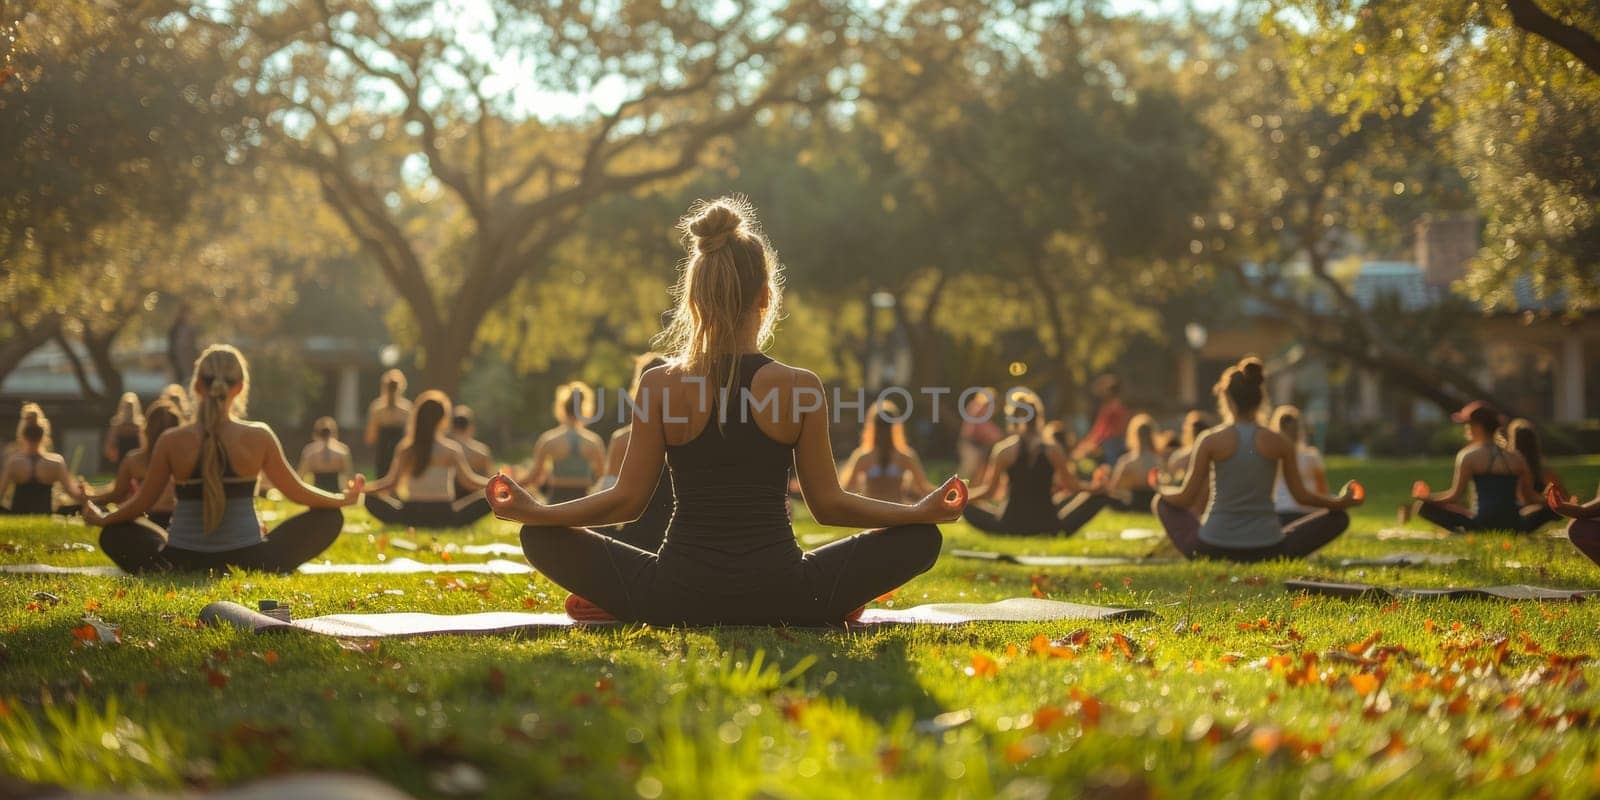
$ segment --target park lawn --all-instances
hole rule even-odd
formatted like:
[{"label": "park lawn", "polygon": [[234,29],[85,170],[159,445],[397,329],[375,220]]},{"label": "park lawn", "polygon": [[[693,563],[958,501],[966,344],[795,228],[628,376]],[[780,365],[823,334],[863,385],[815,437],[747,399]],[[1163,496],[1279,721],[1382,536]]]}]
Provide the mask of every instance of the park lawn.
[{"label": "park lawn", "polygon": [[[1210,563],[1039,569],[945,558],[929,573],[881,601],[884,605],[1029,596],[1152,609],[1154,619],[1102,623],[1004,624],[850,632],[752,629],[571,631],[557,635],[389,640],[365,646],[324,637],[260,636],[196,625],[195,613],[210,600],[289,600],[298,616],[354,611],[558,610],[566,594],[541,576],[237,576],[124,579],[77,576],[0,576],[0,774],[69,788],[222,786],[294,769],[364,771],[417,795],[471,794],[481,777],[488,796],[719,797],[1065,797],[1096,790],[1139,796],[1401,793],[1413,796],[1588,796],[1599,783],[1600,668],[1579,659],[1600,653],[1600,603],[1549,604],[1465,601],[1355,602],[1290,595],[1282,580],[1304,576],[1427,586],[1522,583],[1600,588],[1600,571],[1557,536],[1474,535],[1439,541],[1379,541],[1416,475],[1444,484],[1447,462],[1333,462],[1332,479],[1361,478],[1370,498],[1348,534],[1313,562],[1234,566]],[[1153,542],[1120,538],[1124,528],[1154,528],[1149,516],[1106,514],[1078,536],[1057,541],[988,537],[960,524],[946,526],[946,545],[1034,553],[1138,554]],[[49,551],[53,543],[94,540],[94,529],[38,518],[0,521],[0,562],[105,563],[99,553]],[[1340,569],[1333,560],[1398,550],[1459,553],[1473,560],[1456,568]],[[381,530],[355,510],[330,561],[376,561],[385,535],[430,542],[428,535]],[[120,644],[84,646],[72,634],[87,609],[122,627]],[[513,525],[487,521],[437,542],[516,541]],[[1600,459],[1556,463],[1584,497],[1600,478]],[[438,561],[440,554],[389,549],[386,554]],[[939,715],[968,710],[970,722],[955,725]],[[801,518],[801,535],[822,530]]]}]

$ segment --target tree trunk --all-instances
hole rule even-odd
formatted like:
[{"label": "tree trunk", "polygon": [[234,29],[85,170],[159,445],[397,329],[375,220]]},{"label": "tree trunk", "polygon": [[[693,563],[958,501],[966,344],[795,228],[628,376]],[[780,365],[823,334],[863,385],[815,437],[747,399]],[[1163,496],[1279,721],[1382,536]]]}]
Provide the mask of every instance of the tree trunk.
[{"label": "tree trunk", "polygon": [[4,383],[10,372],[16,369],[20,362],[35,350],[56,336],[60,330],[61,322],[60,316],[52,313],[43,317],[31,326],[24,328],[19,334],[0,343],[0,386]]}]

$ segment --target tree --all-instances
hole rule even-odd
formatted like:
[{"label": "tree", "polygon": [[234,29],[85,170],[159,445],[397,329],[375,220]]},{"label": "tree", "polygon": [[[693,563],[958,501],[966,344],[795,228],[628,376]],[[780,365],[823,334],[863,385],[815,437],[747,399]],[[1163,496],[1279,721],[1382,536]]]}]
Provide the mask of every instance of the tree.
[{"label": "tree", "polygon": [[1279,0],[1266,24],[1305,60],[1293,84],[1302,97],[1345,115],[1351,128],[1370,118],[1386,119],[1424,113],[1445,136],[1441,142],[1474,187],[1485,223],[1484,245],[1464,286],[1473,297],[1490,306],[1516,307],[1519,288],[1544,297],[1560,296],[1571,314],[1600,306],[1600,165],[1592,156],[1600,145],[1600,6],[1586,0],[1498,0],[1480,3],[1441,2],[1381,3],[1358,0]]},{"label": "tree", "polygon": [[102,0],[61,0],[0,18],[9,46],[0,69],[0,140],[9,144],[0,173],[0,380],[35,348],[74,329],[75,321],[104,315],[104,264],[118,257],[109,247],[113,228],[136,216],[159,228],[186,215],[194,192],[229,154],[219,132],[239,110],[226,86],[227,66],[204,31],[194,28],[178,0],[153,0],[131,8]]},{"label": "tree", "polygon": [[820,114],[853,84],[848,66],[866,44],[884,35],[883,11],[837,3],[707,5],[698,3],[490,3],[492,18],[473,19],[440,0],[401,0],[379,7],[353,0],[302,0],[262,9],[254,2],[231,5],[225,18],[255,66],[254,93],[273,106],[265,118],[265,143],[317,176],[326,199],[393,287],[414,327],[427,386],[454,390],[486,316],[521,284],[545,279],[554,254],[597,201],[681,176],[703,163],[725,139],[780,106]]}]

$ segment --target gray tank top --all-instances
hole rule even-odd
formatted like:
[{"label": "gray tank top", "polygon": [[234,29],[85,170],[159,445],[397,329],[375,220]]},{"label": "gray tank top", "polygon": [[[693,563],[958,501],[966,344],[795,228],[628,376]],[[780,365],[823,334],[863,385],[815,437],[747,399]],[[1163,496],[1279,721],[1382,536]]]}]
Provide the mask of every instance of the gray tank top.
[{"label": "gray tank top", "polygon": [[1238,437],[1237,451],[1225,461],[1212,461],[1211,495],[1199,532],[1201,541],[1220,547],[1241,548],[1267,547],[1280,543],[1284,536],[1274,509],[1273,492],[1278,470],[1275,462],[1255,452],[1255,439],[1258,426],[1252,423],[1235,423],[1234,428]]}]

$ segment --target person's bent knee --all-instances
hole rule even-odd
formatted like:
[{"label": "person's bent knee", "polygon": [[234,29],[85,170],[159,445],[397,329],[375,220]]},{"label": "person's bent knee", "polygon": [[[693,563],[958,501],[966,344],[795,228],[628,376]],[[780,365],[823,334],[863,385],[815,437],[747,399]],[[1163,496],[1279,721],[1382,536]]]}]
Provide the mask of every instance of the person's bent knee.
[{"label": "person's bent knee", "polygon": [[1343,509],[1329,509],[1325,517],[1323,524],[1327,525],[1332,531],[1338,532],[1342,532],[1348,528],[1350,524],[1350,518],[1348,512]]},{"label": "person's bent knee", "polygon": [[561,539],[564,534],[569,535],[571,529],[561,526],[539,525],[524,525],[520,532],[520,539],[525,554],[531,556],[537,551],[545,549]]},{"label": "person's bent knee", "polygon": [[1600,545],[1600,519],[1594,518],[1587,518],[1583,519],[1574,519],[1567,525],[1567,533],[1569,538],[1573,543],[1583,545]]},{"label": "person's bent knee", "polygon": [[900,529],[904,544],[907,553],[915,556],[918,574],[924,573],[933,567],[939,557],[942,546],[942,533],[936,525],[924,523],[904,526]]}]

